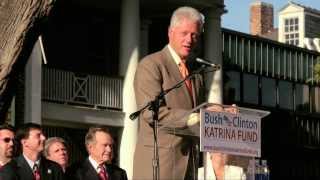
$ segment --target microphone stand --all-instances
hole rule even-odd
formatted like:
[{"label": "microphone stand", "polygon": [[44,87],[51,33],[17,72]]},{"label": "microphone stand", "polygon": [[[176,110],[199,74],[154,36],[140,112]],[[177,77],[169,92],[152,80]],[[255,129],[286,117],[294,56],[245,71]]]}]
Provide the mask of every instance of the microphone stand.
[{"label": "microphone stand", "polygon": [[[129,117],[132,120],[136,119],[140,114],[141,112],[147,108],[148,108],[148,110],[152,111],[153,122],[151,124],[154,134],[154,151],[152,163],[153,169],[153,180],[158,180],[160,179],[159,168],[159,164],[158,135],[158,125],[159,127],[158,120],[159,110],[161,101],[163,100],[166,94],[167,94],[174,89],[176,89],[182,86],[184,82],[192,77],[197,74],[199,74],[205,70],[205,67],[201,67],[195,71],[187,76],[186,78],[179,82],[177,84],[170,88],[162,91],[155,97],[155,99],[149,102],[143,107],[139,110],[131,114]],[[205,71],[205,73],[215,71],[216,69],[209,71]]]}]

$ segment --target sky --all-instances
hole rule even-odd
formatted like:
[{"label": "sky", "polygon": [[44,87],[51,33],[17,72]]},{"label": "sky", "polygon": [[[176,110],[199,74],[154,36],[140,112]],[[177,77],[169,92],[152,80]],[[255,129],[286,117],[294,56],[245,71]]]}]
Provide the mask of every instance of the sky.
[{"label": "sky", "polygon": [[[249,11],[250,7],[250,4],[257,0],[224,0],[225,8],[228,12],[222,15],[222,27],[242,32],[247,33],[249,33],[249,28],[250,15]],[[260,1],[265,2],[273,5],[274,13],[274,27],[278,27],[278,14],[279,10],[285,6],[289,1],[290,0],[262,0]],[[304,5],[305,6],[313,8],[320,10],[320,0],[293,0],[293,2]]]}]

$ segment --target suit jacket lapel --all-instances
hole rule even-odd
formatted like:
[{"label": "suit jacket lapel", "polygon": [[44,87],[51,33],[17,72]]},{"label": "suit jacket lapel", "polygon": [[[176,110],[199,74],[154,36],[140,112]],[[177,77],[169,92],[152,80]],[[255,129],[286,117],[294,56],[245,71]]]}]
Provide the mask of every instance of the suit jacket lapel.
[{"label": "suit jacket lapel", "polygon": [[105,163],[105,165],[109,178],[109,180],[121,180],[123,179],[121,175],[123,174],[120,173],[118,173],[120,172],[116,170],[116,166],[112,165],[114,164],[109,164]]},{"label": "suit jacket lapel", "polygon": [[33,179],[33,174],[32,170],[27,162],[23,156],[24,155],[20,155],[17,159],[17,163],[18,171],[20,178],[25,179]]},{"label": "suit jacket lapel", "polygon": [[42,156],[40,163],[40,173],[41,179],[52,179],[54,171],[54,169],[50,169],[48,160],[47,160],[43,157]]},{"label": "suit jacket lapel", "polygon": [[[183,80],[183,78],[181,74],[178,66],[175,62],[170,53],[168,47],[165,47],[162,51],[165,57],[165,62],[164,62],[166,67],[168,68],[169,72],[170,72],[174,73],[172,74],[177,83]],[[191,97],[187,88],[184,82],[183,85],[179,88],[182,88],[184,93],[187,98],[184,100],[188,101],[185,103],[189,103],[192,107],[193,104],[192,101],[192,97]],[[172,86],[174,85],[176,84],[172,84]]]},{"label": "suit jacket lapel", "polygon": [[117,179],[119,178],[115,178],[114,175],[114,170],[110,164],[105,163],[106,170],[108,174],[109,178],[109,179],[114,180],[112,179]]},{"label": "suit jacket lapel", "polygon": [[198,103],[199,100],[198,95],[199,97],[200,86],[201,88],[199,77],[200,79],[199,75],[195,75],[192,79],[191,77],[192,86],[193,92],[192,90],[193,95],[193,99],[194,107],[198,105],[199,101]]},{"label": "suit jacket lapel", "polygon": [[195,107],[197,103],[196,100],[197,100],[196,95],[197,94],[196,91],[197,88],[195,87],[196,85],[194,76],[192,79],[191,77],[192,91],[192,97],[191,97],[193,101],[192,100],[193,104],[193,107]]},{"label": "suit jacket lapel", "polygon": [[86,159],[84,166],[83,172],[84,171],[85,171],[84,174],[84,179],[96,180],[100,180],[99,179],[98,175],[96,171],[90,162],[89,159]]},{"label": "suit jacket lapel", "polygon": [[40,165],[39,169],[40,167],[40,175],[41,179],[48,179],[47,176],[49,175],[47,171],[48,171],[47,164],[43,158],[41,158]]}]

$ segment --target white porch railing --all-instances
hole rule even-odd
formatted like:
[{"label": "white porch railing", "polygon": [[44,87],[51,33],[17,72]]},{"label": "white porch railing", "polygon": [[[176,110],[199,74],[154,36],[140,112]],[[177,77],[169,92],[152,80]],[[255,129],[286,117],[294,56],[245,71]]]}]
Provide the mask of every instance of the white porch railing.
[{"label": "white porch railing", "polygon": [[42,76],[42,99],[46,101],[52,101],[61,103],[65,103],[81,105],[91,106],[95,108],[101,108],[122,109],[122,84],[123,82],[122,78],[112,78],[103,76],[83,74],[79,75],[75,73],[67,71],[51,68],[43,67]]}]

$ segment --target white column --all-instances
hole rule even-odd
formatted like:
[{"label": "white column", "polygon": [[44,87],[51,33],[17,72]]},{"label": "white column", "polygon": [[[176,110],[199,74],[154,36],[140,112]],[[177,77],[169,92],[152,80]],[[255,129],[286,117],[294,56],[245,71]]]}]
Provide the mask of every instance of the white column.
[{"label": "white column", "polygon": [[31,122],[41,124],[41,85],[42,63],[42,56],[39,41],[37,41],[34,46],[32,51],[25,68],[25,101],[24,112],[25,122]]},{"label": "white column", "polygon": [[[205,27],[204,32],[204,58],[210,61],[215,64],[220,64],[222,67],[222,44],[221,21],[221,17],[223,10],[221,7],[212,7],[205,12]],[[208,94],[208,102],[217,103],[223,103],[223,82],[222,69],[221,69],[213,73],[209,73],[206,77],[206,83]],[[209,163],[211,163],[210,154],[206,152],[203,157],[204,159],[204,164],[206,164],[206,167],[209,167]],[[208,171],[205,167],[205,172],[209,172]],[[222,3],[223,5],[223,0]],[[211,171],[213,170],[208,170]]]},{"label": "white column", "polygon": [[120,166],[126,170],[129,179],[132,179],[133,159],[134,151],[136,143],[138,124],[137,120],[133,121],[129,119],[129,115],[137,110],[134,92],[133,89],[133,84],[134,76],[138,62],[139,56],[139,37],[140,33],[139,0],[123,0],[121,5],[120,36],[120,75],[124,77],[123,92],[123,111],[125,112],[124,127],[121,139],[120,146]]},{"label": "white column", "polygon": [[[205,18],[204,41],[204,58],[209,61],[212,61],[212,63],[222,65],[222,48],[221,17],[223,9],[212,7],[214,8],[208,9],[205,13]],[[213,73],[209,73],[206,77],[206,81],[208,94],[208,102],[218,103],[222,103],[223,99],[222,74],[222,69]]]}]

